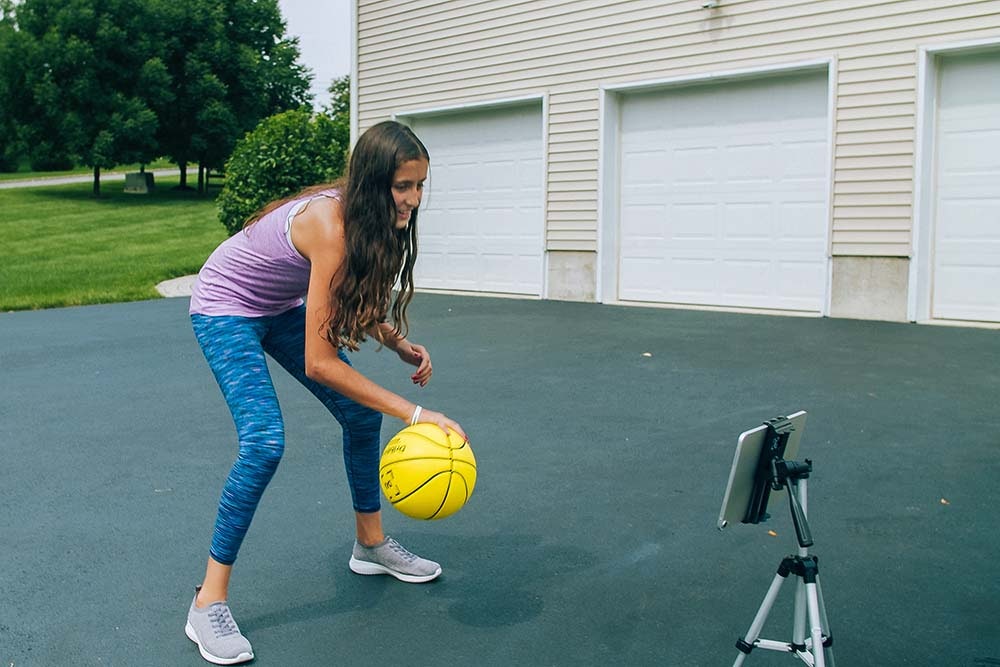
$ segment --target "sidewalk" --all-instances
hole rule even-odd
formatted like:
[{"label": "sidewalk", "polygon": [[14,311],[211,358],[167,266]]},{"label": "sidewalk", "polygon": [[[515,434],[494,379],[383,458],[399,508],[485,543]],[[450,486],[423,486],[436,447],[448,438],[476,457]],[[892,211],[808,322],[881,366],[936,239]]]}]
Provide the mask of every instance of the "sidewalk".
[{"label": "sidewalk", "polygon": [[157,291],[164,297],[190,297],[192,286],[197,276],[196,274],[181,277],[160,282],[156,286]]},{"label": "sidewalk", "polygon": [[[43,177],[31,177],[6,181],[0,181],[0,189],[8,189],[37,187],[77,183],[86,183],[94,181],[92,173],[78,175]],[[101,184],[124,181],[126,172],[122,171],[101,172]],[[166,176],[180,173],[178,168],[170,169],[148,170],[156,176]]]}]

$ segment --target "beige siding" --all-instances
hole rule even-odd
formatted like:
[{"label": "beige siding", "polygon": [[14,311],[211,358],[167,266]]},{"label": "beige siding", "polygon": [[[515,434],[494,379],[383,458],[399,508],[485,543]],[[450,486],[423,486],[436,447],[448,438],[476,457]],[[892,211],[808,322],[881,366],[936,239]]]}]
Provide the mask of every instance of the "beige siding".
[{"label": "beige siding", "polygon": [[547,95],[547,247],[551,250],[596,251],[598,243],[597,210],[600,86],[635,83],[829,58],[835,60],[832,249],[834,255],[910,256],[912,231],[917,55],[919,46],[1000,36],[1000,0],[898,0],[892,3],[863,0],[722,0],[716,10],[705,10],[694,0],[359,0],[357,49],[359,124],[363,128],[394,113],[538,95]]}]

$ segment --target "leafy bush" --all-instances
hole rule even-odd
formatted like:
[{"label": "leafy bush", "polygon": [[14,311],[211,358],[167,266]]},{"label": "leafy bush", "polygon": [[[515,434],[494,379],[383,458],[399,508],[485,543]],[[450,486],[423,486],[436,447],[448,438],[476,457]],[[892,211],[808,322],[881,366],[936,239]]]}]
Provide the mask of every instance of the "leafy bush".
[{"label": "leafy bush", "polygon": [[246,220],[268,202],[291,195],[307,186],[334,180],[342,174],[346,161],[346,152],[349,141],[341,124],[324,114],[315,114],[306,110],[295,110],[281,113],[267,118],[238,142],[225,168],[225,184],[218,197],[219,219],[231,235],[240,230]]},{"label": "leafy bush", "polygon": [[73,157],[67,154],[66,151],[50,142],[41,142],[32,146],[29,153],[31,170],[36,172],[55,171],[64,171],[74,168],[76,162]]},{"label": "leafy bush", "polygon": [[13,173],[17,171],[19,167],[21,156],[14,146],[7,144],[0,137],[0,173]]}]

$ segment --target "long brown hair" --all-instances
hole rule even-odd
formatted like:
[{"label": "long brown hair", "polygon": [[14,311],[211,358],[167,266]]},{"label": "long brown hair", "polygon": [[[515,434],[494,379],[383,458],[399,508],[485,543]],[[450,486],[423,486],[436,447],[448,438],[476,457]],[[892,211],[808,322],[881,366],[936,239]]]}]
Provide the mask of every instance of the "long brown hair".
[{"label": "long brown hair", "polygon": [[[395,229],[397,213],[391,190],[395,173],[400,166],[411,160],[429,160],[427,149],[409,127],[394,121],[384,121],[369,128],[359,139],[350,157],[346,182],[342,190],[344,201],[344,217],[347,259],[342,270],[344,274],[332,296],[337,308],[330,318],[326,334],[331,343],[354,350],[365,340],[367,330],[387,318],[390,308],[394,334],[405,337],[408,331],[407,308],[413,296],[413,269],[417,254],[417,208],[412,210],[407,228]],[[398,277],[400,287],[393,301],[392,291]],[[381,332],[376,330],[377,338],[382,342]]]},{"label": "long brown hair", "polygon": [[[396,209],[392,188],[395,172],[403,163],[413,160],[430,160],[424,145],[408,127],[395,121],[384,121],[373,126],[361,135],[351,154],[346,177],[334,183],[312,186],[293,196],[271,203],[248,221],[249,225],[288,201],[330,190],[338,190],[342,205],[347,259],[330,283],[332,310],[323,326],[323,334],[334,346],[357,350],[371,329],[391,315],[394,333],[405,338],[408,332],[406,310],[413,296],[413,269],[417,254],[417,208],[413,209],[406,229],[395,229]],[[379,329],[373,328],[380,344],[384,336]],[[399,288],[394,300],[392,291],[398,277]]]}]

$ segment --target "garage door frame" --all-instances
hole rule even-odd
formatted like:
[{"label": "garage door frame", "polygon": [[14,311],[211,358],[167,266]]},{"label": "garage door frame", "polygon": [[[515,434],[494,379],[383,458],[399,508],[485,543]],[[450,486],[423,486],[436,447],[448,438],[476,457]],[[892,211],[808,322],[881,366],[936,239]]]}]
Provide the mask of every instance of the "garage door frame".
[{"label": "garage door frame", "polygon": [[[549,97],[546,92],[515,97],[485,100],[447,105],[403,110],[392,113],[391,118],[406,125],[412,125],[414,120],[443,115],[451,115],[464,112],[477,112],[508,109],[536,105],[540,105],[541,123],[541,164],[542,180],[539,185],[542,193],[542,205],[541,256],[540,296],[536,297],[526,294],[517,294],[516,298],[548,298],[549,255],[547,251],[547,232],[548,210],[547,184],[548,178],[548,131]],[[508,297],[512,294],[477,291],[436,289],[430,291],[445,293],[451,292],[476,295]]]},{"label": "garage door frame", "polygon": [[[919,48],[917,62],[917,86],[915,166],[914,171],[914,209],[912,239],[912,254],[909,271],[908,320],[922,323],[938,322],[956,324],[962,321],[932,318],[933,292],[934,214],[937,200],[935,155],[936,147],[939,66],[939,56],[957,56],[997,52],[1000,48],[1000,38],[985,39],[923,46]],[[975,325],[995,326],[989,323],[968,322]]]},{"label": "garage door frame", "polygon": [[[621,110],[624,97],[631,93],[655,92],[698,83],[725,83],[731,81],[745,81],[799,73],[825,73],[827,77],[827,160],[825,283],[821,315],[829,315],[831,302],[833,166],[835,140],[836,58],[822,58],[811,60],[749,68],[626,83],[601,83],[600,88],[600,128],[599,149],[598,226],[599,230],[597,292],[599,300],[604,303],[633,303],[619,300],[620,206],[620,156]],[[767,309],[702,306],[683,304],[642,304],[670,306],[689,309],[733,310],[767,313]],[[774,311],[791,315],[790,311]]]}]

